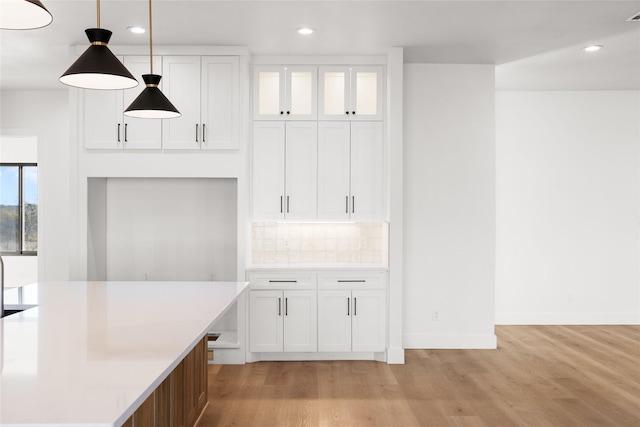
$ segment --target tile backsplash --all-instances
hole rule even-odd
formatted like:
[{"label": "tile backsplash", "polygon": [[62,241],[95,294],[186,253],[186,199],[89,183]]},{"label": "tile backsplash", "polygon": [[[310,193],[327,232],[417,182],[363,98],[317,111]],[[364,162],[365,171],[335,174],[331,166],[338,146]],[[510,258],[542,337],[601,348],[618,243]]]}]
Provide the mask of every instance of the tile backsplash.
[{"label": "tile backsplash", "polygon": [[257,265],[300,265],[347,264],[388,267],[388,223],[384,222],[376,223],[297,223],[253,222],[252,227],[252,264]]}]

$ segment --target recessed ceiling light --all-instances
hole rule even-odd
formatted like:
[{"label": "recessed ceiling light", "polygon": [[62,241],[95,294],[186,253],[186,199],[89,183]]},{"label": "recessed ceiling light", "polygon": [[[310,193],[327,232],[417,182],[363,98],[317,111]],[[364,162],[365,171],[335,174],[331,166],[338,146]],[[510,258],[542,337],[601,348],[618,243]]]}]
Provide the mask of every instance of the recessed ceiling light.
[{"label": "recessed ceiling light", "polygon": [[582,49],[586,52],[595,52],[600,50],[604,47],[601,45],[593,45],[585,47]]},{"label": "recessed ceiling light", "polygon": [[306,27],[302,27],[297,29],[297,32],[302,35],[309,35],[313,34],[314,30],[311,28]]},{"label": "recessed ceiling light", "polygon": [[139,26],[131,26],[126,29],[133,33],[137,34],[141,34],[146,32],[147,31],[143,28]]}]

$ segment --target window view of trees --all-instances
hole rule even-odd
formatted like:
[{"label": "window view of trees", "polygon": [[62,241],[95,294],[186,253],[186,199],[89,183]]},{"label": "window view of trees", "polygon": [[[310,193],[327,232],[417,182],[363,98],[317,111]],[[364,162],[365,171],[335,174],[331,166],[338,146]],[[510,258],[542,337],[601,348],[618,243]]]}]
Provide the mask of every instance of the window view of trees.
[{"label": "window view of trees", "polygon": [[9,165],[0,165],[0,253],[31,254],[37,252],[37,232],[38,228],[37,219],[38,206],[37,193],[37,165]]}]

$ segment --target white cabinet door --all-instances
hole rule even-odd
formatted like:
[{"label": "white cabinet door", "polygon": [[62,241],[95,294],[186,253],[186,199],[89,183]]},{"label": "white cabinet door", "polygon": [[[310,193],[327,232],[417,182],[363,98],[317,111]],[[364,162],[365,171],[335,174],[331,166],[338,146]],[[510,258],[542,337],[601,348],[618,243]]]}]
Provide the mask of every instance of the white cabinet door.
[{"label": "white cabinet door", "polygon": [[317,67],[313,66],[258,66],[254,67],[253,90],[254,120],[312,120],[317,118]]},{"label": "white cabinet door", "polygon": [[122,90],[90,90],[82,89],[79,94],[81,101],[80,110],[82,114],[82,124],[84,147],[87,149],[122,149],[124,140],[124,128],[122,122],[123,111]]},{"label": "white cabinet door", "polygon": [[276,121],[254,122],[253,131],[253,165],[252,169],[253,175],[252,179],[253,185],[252,191],[253,195],[253,209],[254,217],[261,219],[284,219],[284,196],[285,146],[285,123]]},{"label": "white cabinet door", "polygon": [[[162,119],[146,119],[129,117],[123,115],[123,122],[122,141],[125,149],[162,149]],[[140,83],[137,87],[123,91],[123,104],[122,113],[130,105],[145,88],[145,84],[141,76],[150,73],[149,56],[125,56],[123,61],[125,66]],[[162,75],[162,62],[160,57],[154,57],[153,73]],[[162,87],[162,79],[159,87]]]},{"label": "white cabinet door", "polygon": [[264,220],[291,219],[316,219],[317,149],[317,122],[254,121],[253,134],[253,218]]},{"label": "white cabinet door", "polygon": [[350,189],[350,122],[318,122],[318,219],[327,220],[349,220]]},{"label": "white cabinet door", "polygon": [[350,352],[352,347],[351,338],[351,317],[352,313],[351,302],[351,291],[347,290],[322,290],[318,292],[318,351],[323,352]]},{"label": "white cabinet door", "polygon": [[384,171],[382,162],[383,154],[383,128],[381,122],[333,122],[319,122],[318,161],[318,218],[326,220],[343,220],[348,219],[362,221],[379,220],[383,218],[383,195]]},{"label": "white cabinet door", "polygon": [[295,220],[315,219],[317,214],[317,122],[286,122],[286,135],[285,162],[286,166],[285,175],[285,218]]},{"label": "white cabinet door", "polygon": [[359,221],[380,220],[383,216],[383,196],[384,170],[382,162],[383,156],[383,127],[381,122],[351,122],[351,155],[350,170],[351,195],[350,218]]},{"label": "white cabinet door", "polygon": [[240,116],[239,105],[240,93],[239,80],[239,56],[222,56],[218,57],[201,57],[201,64],[201,141],[201,149],[228,149],[239,148],[239,120]]},{"label": "white cabinet door", "polygon": [[345,66],[325,66],[319,68],[319,112],[318,116],[320,120],[382,120],[383,114],[383,78],[383,66],[359,66],[355,67]]},{"label": "white cabinet door", "polygon": [[199,149],[201,142],[200,103],[201,85],[201,60],[199,56],[164,56],[163,61],[163,92],[182,115],[177,118],[163,120],[163,149]]},{"label": "white cabinet door", "polygon": [[386,349],[386,316],[385,295],[384,291],[374,290],[354,290],[352,293],[352,351],[380,352]]},{"label": "white cabinet door", "polygon": [[260,290],[260,291],[250,291],[249,334],[249,350],[252,352],[281,352],[283,349],[283,295],[282,291],[276,291]]},{"label": "white cabinet door", "polygon": [[285,352],[317,352],[317,292],[314,290],[293,290],[291,291],[284,291],[284,345],[283,347]]},{"label": "white cabinet door", "polygon": [[378,66],[377,67],[367,66],[350,67],[350,94],[351,120],[382,120],[383,116],[383,68]]}]

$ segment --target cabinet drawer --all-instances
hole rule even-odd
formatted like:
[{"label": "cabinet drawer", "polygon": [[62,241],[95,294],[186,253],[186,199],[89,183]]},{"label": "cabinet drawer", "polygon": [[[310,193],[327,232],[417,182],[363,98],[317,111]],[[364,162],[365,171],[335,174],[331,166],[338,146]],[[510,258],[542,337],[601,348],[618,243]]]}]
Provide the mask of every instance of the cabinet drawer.
[{"label": "cabinet drawer", "polygon": [[248,279],[251,289],[316,289],[317,285],[316,275],[313,273],[302,273],[264,272],[250,272],[248,275]]},{"label": "cabinet drawer", "polygon": [[318,289],[385,289],[386,285],[386,272],[382,271],[378,272],[340,271],[328,273],[320,273],[318,276]]}]

